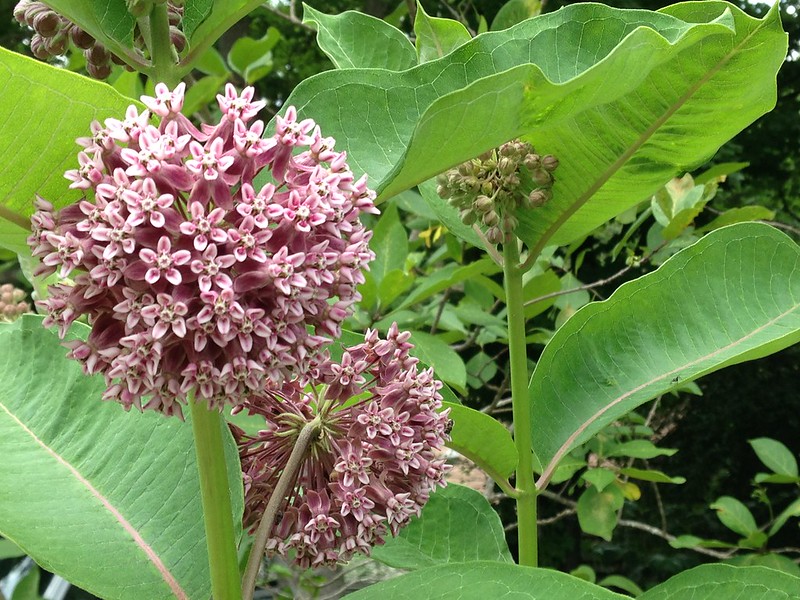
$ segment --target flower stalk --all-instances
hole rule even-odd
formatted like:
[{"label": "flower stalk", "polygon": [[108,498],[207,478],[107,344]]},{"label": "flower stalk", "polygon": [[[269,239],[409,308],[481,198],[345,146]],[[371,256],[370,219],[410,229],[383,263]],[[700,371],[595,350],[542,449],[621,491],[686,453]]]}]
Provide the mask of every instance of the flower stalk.
[{"label": "flower stalk", "polygon": [[239,573],[229,485],[226,468],[222,433],[224,422],[219,411],[209,409],[206,403],[190,397],[189,401],[200,482],[213,598],[221,600],[240,600]]},{"label": "flower stalk", "polygon": [[519,260],[518,240],[514,238],[511,242],[503,244],[503,259],[504,277],[507,300],[507,311],[514,435],[518,458],[515,487],[517,491],[516,500],[518,527],[518,542],[519,564],[536,567],[538,562],[538,554],[536,489],[533,476],[532,431],[531,415],[528,396],[528,381],[527,354],[522,277],[524,272],[520,267]]},{"label": "flower stalk", "polygon": [[166,3],[157,3],[153,7],[149,17],[150,49],[151,53],[152,71],[151,75],[154,81],[164,82],[172,89],[179,81],[176,71],[176,63],[171,40],[168,12]]},{"label": "flower stalk", "polygon": [[271,496],[255,534],[246,569],[242,581],[242,600],[252,600],[259,568],[264,555],[268,539],[273,528],[280,508],[290,490],[294,485],[299,471],[308,454],[311,445],[318,435],[321,427],[321,420],[319,417],[304,425],[297,437],[295,444],[285,467]]}]

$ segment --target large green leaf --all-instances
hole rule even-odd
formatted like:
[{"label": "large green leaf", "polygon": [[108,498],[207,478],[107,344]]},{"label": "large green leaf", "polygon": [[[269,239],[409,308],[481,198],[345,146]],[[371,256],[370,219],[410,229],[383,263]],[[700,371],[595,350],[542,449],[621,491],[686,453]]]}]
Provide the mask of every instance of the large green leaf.
[{"label": "large green leaf", "polygon": [[[77,155],[80,148],[75,142],[75,138],[90,136],[90,124],[93,119],[101,121],[108,117],[123,118],[126,110],[132,101],[121,95],[108,85],[59,69],[0,48],[0,126],[4,134],[0,137],[0,161],[3,165],[3,175],[0,179],[0,208],[13,212],[23,220],[33,213],[34,195],[38,193],[58,207],[74,202],[82,196],[79,190],[70,190],[63,176],[64,171],[78,167]],[[14,238],[23,240],[27,234],[22,229]]]},{"label": "large green leaf", "polygon": [[539,569],[498,562],[477,561],[430,567],[373,585],[346,596],[346,600],[406,600],[410,598],[423,598],[427,600],[486,600],[491,599],[514,600],[629,600],[628,596],[621,595],[573,576],[553,570]]},{"label": "large green leaf", "polygon": [[452,386],[461,393],[465,392],[467,375],[465,363],[459,354],[440,338],[424,332],[414,331],[409,341],[416,347],[409,351],[411,355],[417,357],[424,363],[434,369],[436,376],[446,383]]},{"label": "large green leaf", "polygon": [[452,19],[432,17],[425,13],[423,6],[418,0],[414,24],[415,42],[416,50],[419,63],[423,63],[443,57],[470,40],[471,36],[464,25],[460,22]]},{"label": "large green leaf", "polygon": [[[118,404],[101,402],[104,379],[84,375],[78,362],[67,359],[56,335],[42,328],[40,317],[29,316],[0,328],[0,451],[3,467],[0,471],[0,534],[14,542],[42,566],[100,597],[117,599],[208,598],[210,594],[206,547],[191,424],[154,413],[124,412]],[[241,476],[234,442],[226,430],[228,461],[235,516],[239,531],[243,504]],[[74,325],[74,334],[86,334],[86,326]]]},{"label": "large green leaf", "polygon": [[388,273],[393,270],[403,270],[408,256],[408,236],[404,227],[400,220],[396,205],[392,204],[385,209],[373,231],[373,235],[370,241],[370,247],[375,253],[375,258],[371,263],[368,277],[375,280],[376,284],[380,284]]},{"label": "large green leaf", "polygon": [[772,354],[800,340],[800,247],[784,234],[764,224],[748,223],[718,229],[672,257],[656,271],[620,287],[607,301],[586,305],[567,321],[546,345],[530,383],[534,451],[545,468],[540,485],[546,483],[561,458],[617,418],[678,384],[729,365]]},{"label": "large green leaf", "polygon": [[542,208],[521,214],[521,235],[530,246],[569,242],[650,195],[674,174],[707,160],[721,144],[775,105],[775,74],[786,53],[786,35],[781,31],[777,7],[759,21],[726,2],[713,1],[681,4],[658,13],[617,9],[583,2],[527,21],[504,31],[484,33],[443,58],[400,72],[353,69],[327,72],[308,79],[296,88],[287,103],[319,121],[326,135],[336,136],[357,171],[367,172],[384,199],[511,138],[523,136],[533,141],[540,152],[556,154],[561,161],[552,201]]},{"label": "large green leaf", "polygon": [[773,569],[755,566],[743,567],[715,564],[717,565],[704,565],[681,573],[642,594],[638,600],[730,600],[734,599],[751,600],[800,600],[800,578]]},{"label": "large green leaf", "polygon": [[504,480],[513,474],[517,466],[518,456],[512,437],[504,425],[489,415],[462,405],[446,402],[445,407],[450,409],[449,415],[454,424],[451,433],[451,440],[447,445],[472,461],[481,468],[496,481]]},{"label": "large green leaf", "polygon": [[414,47],[403,32],[383,20],[355,11],[347,11],[337,15],[328,15],[304,4],[303,22],[317,28],[317,43],[338,69],[349,68],[378,68],[396,71],[408,69],[417,64]]},{"label": "large green leaf", "polygon": [[435,490],[422,512],[421,518],[412,520],[410,524],[401,531],[398,537],[387,539],[386,545],[374,547],[372,557],[394,568],[417,569],[440,564],[486,560],[513,563],[506,543],[503,527],[498,515],[482,494],[470,488],[449,483],[446,488]]}]

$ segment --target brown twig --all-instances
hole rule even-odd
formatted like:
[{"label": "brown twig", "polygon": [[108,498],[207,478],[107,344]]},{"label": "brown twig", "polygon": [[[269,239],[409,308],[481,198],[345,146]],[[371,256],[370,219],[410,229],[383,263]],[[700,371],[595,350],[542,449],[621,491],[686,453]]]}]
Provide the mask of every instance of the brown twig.
[{"label": "brown twig", "polygon": [[290,12],[286,13],[275,7],[271,7],[269,3],[265,3],[260,7],[271,13],[284,19],[297,26],[307,30],[308,31],[316,33],[316,29],[313,27],[304,23],[302,19],[298,18],[295,13],[294,1],[290,5]]},{"label": "brown twig", "polygon": [[635,264],[628,265],[616,273],[608,277],[589,284],[586,284],[569,289],[549,293],[530,300],[525,303],[526,307],[545,300],[556,297],[603,286],[623,276],[635,266],[639,266],[643,263],[645,259],[641,259],[643,260]]},{"label": "brown twig", "polygon": [[[621,526],[635,529],[646,532],[670,542],[674,541],[677,537],[664,530],[648,524],[629,519],[620,519],[617,524]],[[557,494],[544,489],[539,495],[575,510],[577,509],[577,503],[571,500],[562,497]],[[725,552],[717,551],[712,549],[699,547],[686,548],[718,559],[726,559],[734,554],[736,550]]]}]

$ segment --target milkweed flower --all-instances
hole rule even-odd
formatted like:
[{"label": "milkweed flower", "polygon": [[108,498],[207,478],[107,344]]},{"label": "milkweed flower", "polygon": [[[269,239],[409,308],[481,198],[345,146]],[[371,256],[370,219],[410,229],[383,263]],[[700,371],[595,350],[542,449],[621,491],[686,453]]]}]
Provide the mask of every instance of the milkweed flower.
[{"label": "milkweed flower", "polygon": [[29,242],[41,263],[38,274],[73,278],[51,287],[49,297],[39,304],[47,311],[46,326],[56,325],[63,339],[73,320],[86,315],[92,330],[87,339],[67,341],[71,357],[81,361],[87,374],[102,373],[108,381],[104,399],[178,415],[190,391],[213,408],[239,404],[297,377],[301,386],[325,361],[327,343],[341,333],[341,324],[360,297],[356,289],[373,255],[368,246],[371,235],[359,222],[362,212],[377,213],[365,176],[356,180],[345,159],[312,119],[299,120],[293,107],[276,120],[276,134],[262,139],[263,121],[251,122],[265,103],[254,99],[252,87],[239,94],[230,83],[218,98],[222,115],[219,123],[196,128],[181,112],[185,85],[172,90],[158,83],[153,97],[142,97],[146,110],[129,107],[124,118],[92,123],[90,137],[79,139],[78,168],[65,173],[71,188],[83,191],[84,199],[57,212],[44,198],[37,199]]},{"label": "milkweed flower", "polygon": [[449,468],[439,452],[446,442],[449,420],[446,411],[441,411],[441,382],[435,379],[431,369],[419,370],[416,358],[410,356],[409,332],[399,332],[395,323],[384,340],[374,331],[367,330],[364,342],[345,349],[340,360],[322,362],[310,386],[303,387],[298,381],[285,382],[282,387],[252,398],[236,408],[264,418],[265,429],[252,436],[231,424],[239,448],[245,487],[244,525],[255,531],[303,426],[318,418],[320,433],[309,449],[288,497],[283,499],[280,512],[267,543],[267,553],[291,558],[303,568],[348,561],[356,553],[369,554],[374,545],[383,543],[386,536],[396,535],[412,515],[419,515],[433,488],[446,485],[443,476]]}]

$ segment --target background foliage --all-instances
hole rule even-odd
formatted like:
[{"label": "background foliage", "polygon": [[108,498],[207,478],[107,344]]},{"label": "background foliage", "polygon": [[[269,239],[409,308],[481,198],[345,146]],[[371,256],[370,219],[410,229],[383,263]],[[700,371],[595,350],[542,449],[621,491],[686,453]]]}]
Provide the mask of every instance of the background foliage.
[{"label": "background foliage", "polygon": [[[661,446],[678,450],[676,455],[647,458],[648,467],[686,478],[682,485],[641,486],[641,498],[625,505],[623,520],[669,526],[669,531],[731,540],[735,539],[708,506],[721,496],[738,497],[763,523],[770,511],[760,487],[751,485],[754,474],[765,469],[746,440],[767,436],[784,442],[795,455],[800,451],[800,401],[796,388],[800,367],[800,348],[795,348],[702,379],[699,398],[685,391],[663,397],[648,423]],[[454,361],[448,383],[467,393],[465,405],[477,409],[493,408],[503,418],[504,364],[502,322],[460,300],[465,296],[486,294],[486,289],[466,286],[461,292],[448,292],[449,285],[477,277],[498,283],[498,276],[469,249],[464,250],[431,225],[435,219],[418,206],[413,196],[401,196],[376,224],[389,231],[379,237],[388,244],[386,256],[405,260],[375,264],[375,279],[395,292],[365,289],[365,304],[356,321],[360,326],[380,322],[390,294],[402,300],[414,277],[430,277],[430,295],[445,308],[428,323],[429,339],[418,338],[430,347],[459,327],[477,336],[461,354],[466,368]],[[795,58],[800,50],[800,2],[782,3],[782,21],[790,37],[790,56],[778,74],[778,107],[727,144],[705,168],[724,163],[749,163],[748,167],[727,177],[696,222],[699,227],[730,207],[761,205],[775,212],[773,219],[796,238],[800,224],[800,119],[800,66]],[[301,8],[282,2],[267,4],[229,31],[217,45],[238,85],[252,81],[272,112],[280,108],[294,87],[309,76],[334,67],[315,45],[315,33],[300,22]],[[664,540],[631,526],[617,527],[608,541],[586,534],[576,518],[557,518],[566,506],[544,499],[541,518],[554,521],[541,528],[542,564],[568,571],[587,565],[586,577],[623,574],[645,588],[713,557],[669,547]],[[614,260],[623,224],[616,222],[568,249],[555,261],[575,283],[599,281],[620,271],[620,262]],[[490,0],[430,0],[425,7],[429,15],[461,19],[473,33],[494,22],[505,2]],[[593,295],[606,298],[616,286],[649,270],[652,265],[635,266],[614,282],[583,293],[536,305],[543,332]],[[330,15],[352,9],[386,19],[411,34],[408,4],[366,0],[335,0],[308,4]],[[269,64],[259,65],[259,76],[238,66],[228,55],[243,36],[262,41],[261,49],[272,52]],[[0,0],[0,46],[24,53],[27,34],[11,18],[14,1]],[[17,264],[1,254],[0,281],[22,282]],[[774,546],[799,546],[796,522],[776,535]],[[769,491],[771,505],[782,508],[798,494],[790,487]],[[644,0],[607,2],[617,7],[657,9],[669,3]],[[455,267],[437,281],[434,273],[449,260],[468,266],[472,271],[456,273]],[[512,504],[498,499],[497,506],[505,523],[513,522]],[[738,4],[750,14],[762,16],[769,6],[744,2]],[[445,361],[453,356],[436,345],[429,353]],[[567,493],[576,482],[567,478],[555,491]],[[544,11],[556,10],[562,2],[547,2]],[[540,291],[547,294],[549,281],[540,281]],[[264,38],[267,31],[279,32],[279,37]],[[209,89],[218,87],[219,80],[207,81]],[[441,338],[429,335],[445,331]]]}]

